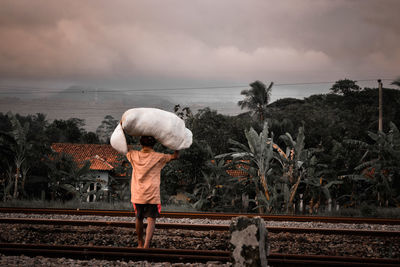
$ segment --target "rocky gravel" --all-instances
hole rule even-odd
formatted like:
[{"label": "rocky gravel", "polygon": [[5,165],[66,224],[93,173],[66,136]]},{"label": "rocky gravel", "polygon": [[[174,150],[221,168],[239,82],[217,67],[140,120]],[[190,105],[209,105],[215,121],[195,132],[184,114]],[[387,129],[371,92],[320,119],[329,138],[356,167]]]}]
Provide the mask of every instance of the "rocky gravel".
[{"label": "rocky gravel", "polygon": [[[270,253],[309,254],[322,255],[391,258],[400,258],[400,237],[380,237],[310,234],[276,233],[269,233]],[[21,243],[37,243],[67,245],[84,245],[137,247],[137,239],[133,229],[124,227],[66,226],[50,225],[0,224],[0,242]],[[228,250],[229,233],[221,231],[201,231],[156,229],[153,239],[152,246],[157,248],[213,250]],[[74,261],[70,259],[48,259],[41,257],[15,257],[1,255],[0,266],[81,266],[230,266],[230,263],[184,264],[111,261]],[[362,229],[400,231],[400,226],[396,225],[333,224],[309,222],[303,223],[268,221],[266,226],[276,226],[322,228]],[[15,214],[0,214],[0,217],[17,218],[23,217],[36,218],[83,220],[135,221],[133,217],[70,216],[66,215],[37,215]],[[156,222],[175,223],[208,224],[228,224],[231,222],[226,220],[190,219],[179,219],[159,218]],[[27,264],[19,264],[18,261],[27,262]]]},{"label": "rocky gravel", "polygon": [[33,267],[52,266],[56,267],[65,266],[84,266],[107,267],[118,267],[122,266],[139,267],[226,267],[233,266],[229,263],[209,262],[204,264],[202,263],[172,263],[166,262],[128,261],[116,260],[118,261],[98,260],[77,260],[65,258],[48,258],[40,256],[35,257],[19,256],[7,256],[0,254],[0,266],[35,266]]},{"label": "rocky gravel", "polygon": [[[0,242],[11,243],[39,243],[57,245],[78,245],[101,246],[130,247],[137,247],[137,238],[133,228],[117,227],[105,226],[107,227],[89,226],[85,227],[79,226],[38,225],[14,224],[0,224],[1,235],[0,236]],[[153,238],[152,247],[159,248],[182,249],[215,250],[228,250],[227,245],[229,241],[229,232],[209,231],[205,232],[186,230],[176,230],[156,229]]]},{"label": "rocky gravel", "polygon": [[[342,229],[374,230],[395,231],[400,231],[400,225],[391,225],[369,224],[360,224],[338,223],[309,222],[299,222],[277,221],[266,221],[267,226],[291,227],[310,228],[319,228]],[[57,214],[51,215],[47,214],[35,214],[13,213],[0,213],[0,218],[29,218],[46,219],[69,220],[91,220],[112,221],[135,222],[135,217],[120,217],[104,216],[82,215],[61,215]],[[170,223],[193,224],[216,224],[229,225],[231,220],[229,220],[194,219],[184,218],[166,218],[162,217],[157,219],[157,223]]]}]

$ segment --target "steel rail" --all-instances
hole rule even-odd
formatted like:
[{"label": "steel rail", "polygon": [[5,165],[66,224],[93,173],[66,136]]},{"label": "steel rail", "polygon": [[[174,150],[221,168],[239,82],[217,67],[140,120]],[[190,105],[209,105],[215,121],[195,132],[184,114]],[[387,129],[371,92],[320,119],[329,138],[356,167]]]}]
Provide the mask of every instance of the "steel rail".
[{"label": "steel rail", "polygon": [[[155,248],[149,249],[143,249],[127,247],[82,246],[28,244],[0,243],[0,253],[8,255],[18,255],[37,256],[77,258],[89,260],[94,258],[111,260],[115,259],[122,260],[146,260],[152,262],[206,262],[213,261],[226,262],[230,261],[230,251],[197,250],[175,249],[159,249]],[[271,266],[380,266],[387,267],[400,265],[400,259],[352,257],[334,256],[305,255],[279,254],[273,253],[268,256],[268,264]]]},{"label": "steel rail", "polygon": [[[162,212],[160,217],[175,218],[189,218],[196,219],[200,218],[202,219],[206,218],[210,219],[229,220],[235,217],[241,216],[254,217],[258,216],[268,221],[284,221],[307,222],[343,223],[360,224],[366,223],[367,224],[377,224],[396,225],[400,225],[400,219],[384,218],[367,218],[345,217],[333,217],[311,216],[287,215],[270,215],[231,213],[221,213],[203,212],[199,213],[185,212]],[[14,208],[0,207],[0,213],[23,213],[46,214],[80,215],[108,216],[123,217],[134,217],[134,213],[132,211],[112,210],[92,210],[84,209],[86,210],[74,209],[48,209],[26,208]]]},{"label": "steel rail", "polygon": [[387,258],[372,258],[358,257],[336,256],[307,255],[281,254],[270,254],[268,257],[268,265],[275,266],[340,266],[358,266],[381,267],[389,267],[400,266],[400,258],[393,259]]},{"label": "steel rail", "polygon": [[0,243],[0,253],[10,255],[21,255],[36,256],[38,255],[52,257],[68,257],[84,259],[93,259],[91,258],[104,259],[133,260],[148,260],[162,262],[162,261],[175,262],[200,262],[217,261],[226,262],[230,260],[230,253],[226,251],[200,250],[172,249],[163,249],[153,248],[147,249],[128,247],[116,247],[94,246],[53,245],[34,244]]},{"label": "steel rail", "polygon": [[[355,229],[308,228],[292,227],[285,227],[267,226],[267,230],[272,233],[281,233],[283,232],[299,234],[303,233],[306,234],[342,235],[371,236],[396,237],[400,237],[400,231],[367,230]],[[66,220],[48,219],[26,218],[0,218],[0,224],[18,224],[41,225],[58,225],[81,226],[92,226],[107,227],[105,226],[118,227],[135,228],[135,222],[119,221],[108,221],[86,220]],[[156,223],[156,229],[177,229],[184,230],[207,231],[229,231],[229,225],[209,224],[199,224],[165,223]]]}]

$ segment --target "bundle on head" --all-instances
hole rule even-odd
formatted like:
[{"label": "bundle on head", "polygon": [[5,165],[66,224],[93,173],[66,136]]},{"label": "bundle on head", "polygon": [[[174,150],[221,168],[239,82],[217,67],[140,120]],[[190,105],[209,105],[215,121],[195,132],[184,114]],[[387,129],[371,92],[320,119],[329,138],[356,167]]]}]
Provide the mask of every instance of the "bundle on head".
[{"label": "bundle on head", "polygon": [[154,108],[134,108],[128,110],[124,113],[120,122],[114,131],[110,139],[110,142],[114,149],[121,153],[126,154],[128,149],[124,132],[129,135],[134,136],[149,136],[153,137],[165,146],[173,150],[179,150],[187,148],[192,144],[192,132],[185,127],[185,122],[174,113]]}]

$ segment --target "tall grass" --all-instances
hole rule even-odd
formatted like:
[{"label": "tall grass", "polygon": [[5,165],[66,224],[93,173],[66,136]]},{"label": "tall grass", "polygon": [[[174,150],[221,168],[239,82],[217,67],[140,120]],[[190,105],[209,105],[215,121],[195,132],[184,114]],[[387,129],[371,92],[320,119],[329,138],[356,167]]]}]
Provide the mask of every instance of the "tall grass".
[{"label": "tall grass", "polygon": [[5,202],[0,202],[0,207],[9,207],[32,208],[43,208],[66,209],[91,209],[112,210],[132,210],[132,205],[128,202],[82,202],[77,200],[73,200],[64,202],[58,201],[29,200],[13,200]]},{"label": "tall grass", "polygon": [[[119,210],[134,211],[131,203],[126,201],[122,202],[82,202],[77,200],[73,200],[64,202],[58,201],[29,200],[11,200],[6,202],[0,202],[0,207],[19,208],[42,208],[65,209],[83,209],[112,210]],[[197,212],[191,205],[187,204],[167,204],[162,206],[162,211],[177,212]]]},{"label": "tall grass", "polygon": [[[82,209],[113,210],[134,211],[131,203],[127,201],[121,202],[82,202],[75,200],[65,202],[57,201],[29,200],[11,200],[6,202],[0,202],[0,207],[7,207],[11,208],[15,207],[20,208],[43,208],[66,209]],[[312,215],[327,216],[360,217],[385,218],[400,218],[400,208],[385,208],[373,206],[367,206],[365,205],[359,208],[343,208],[329,212],[325,211],[318,212],[318,213]],[[188,203],[169,203],[162,206],[162,212],[200,212]],[[275,215],[288,215],[287,213],[281,212],[276,212]],[[303,215],[307,215],[307,213],[302,213]],[[299,212],[294,214],[299,215]]]}]

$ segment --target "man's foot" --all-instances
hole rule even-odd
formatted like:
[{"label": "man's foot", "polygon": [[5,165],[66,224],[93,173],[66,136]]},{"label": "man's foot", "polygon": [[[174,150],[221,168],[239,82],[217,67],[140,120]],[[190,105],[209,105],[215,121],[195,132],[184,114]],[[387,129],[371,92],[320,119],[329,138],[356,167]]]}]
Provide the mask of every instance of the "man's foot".
[{"label": "man's foot", "polygon": [[143,239],[139,239],[138,242],[138,248],[143,248],[144,246],[144,240]]}]

